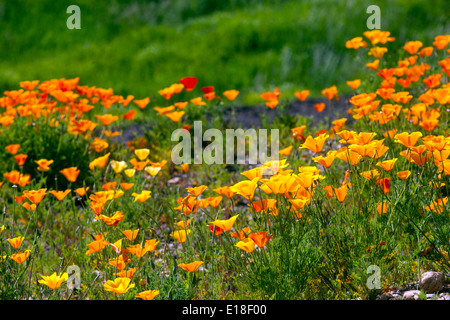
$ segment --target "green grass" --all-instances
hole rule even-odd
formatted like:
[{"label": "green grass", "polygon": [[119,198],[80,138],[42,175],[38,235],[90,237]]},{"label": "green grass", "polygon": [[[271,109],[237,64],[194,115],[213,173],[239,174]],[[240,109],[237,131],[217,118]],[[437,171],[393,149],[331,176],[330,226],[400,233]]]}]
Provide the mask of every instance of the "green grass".
[{"label": "green grass", "polygon": [[[445,1],[340,1],[214,1],[210,0],[184,1],[95,1],[62,1],[54,2],[46,0],[37,2],[17,1],[0,1],[0,91],[15,89],[19,81],[25,80],[80,77],[83,84],[114,89],[117,94],[133,94],[138,98],[150,96],[160,99],[158,91],[185,76],[197,76],[200,86],[214,85],[217,93],[231,88],[241,90],[240,101],[245,104],[261,103],[258,93],[278,86],[285,95],[304,88],[310,89],[316,97],[321,89],[336,84],[342,93],[348,92],[345,82],[362,74],[354,60],[354,55],[345,48],[345,41],[366,31],[367,7],[372,4],[380,5],[381,12],[381,28],[392,32],[400,43],[419,38],[429,46],[434,36],[445,33],[449,26],[446,14],[450,5]],[[81,10],[81,30],[70,30],[66,28],[67,6],[77,4]]]}]

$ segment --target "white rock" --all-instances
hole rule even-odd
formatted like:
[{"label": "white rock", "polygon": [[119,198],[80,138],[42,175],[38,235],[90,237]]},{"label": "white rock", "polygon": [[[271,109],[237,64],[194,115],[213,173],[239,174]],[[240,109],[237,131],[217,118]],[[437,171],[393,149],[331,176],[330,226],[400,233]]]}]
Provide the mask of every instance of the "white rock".
[{"label": "white rock", "polygon": [[405,291],[403,294],[403,300],[419,300],[419,296],[420,292],[419,290],[408,290],[410,291]]}]

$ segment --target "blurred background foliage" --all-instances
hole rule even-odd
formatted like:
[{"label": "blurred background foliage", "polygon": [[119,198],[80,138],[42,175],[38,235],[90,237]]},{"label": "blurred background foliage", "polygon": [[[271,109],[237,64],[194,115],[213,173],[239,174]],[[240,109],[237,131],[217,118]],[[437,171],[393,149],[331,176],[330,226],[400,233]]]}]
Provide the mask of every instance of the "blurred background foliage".
[{"label": "blurred background foliage", "polygon": [[[435,36],[449,32],[450,1],[444,0],[425,1],[421,0],[347,1],[323,0],[310,1],[286,0],[153,0],[148,1],[98,0],[38,0],[1,0],[0,8],[0,91],[18,89],[18,81],[81,77],[80,84],[114,89],[115,94],[133,94],[137,98],[157,96],[157,91],[188,75],[199,78],[199,86],[215,86],[217,93],[229,89],[241,90],[240,101],[245,104],[260,103],[259,93],[278,86],[283,93],[310,88],[313,97],[320,95],[320,90],[335,84],[345,93],[345,82],[362,75],[361,64],[355,62],[356,53],[345,48],[345,41],[366,32],[367,6],[375,4],[381,8],[381,29],[390,31],[401,47],[407,40],[419,40],[430,46]],[[81,30],[69,30],[65,25],[70,15],[66,11],[68,6],[75,4],[81,8]]]}]

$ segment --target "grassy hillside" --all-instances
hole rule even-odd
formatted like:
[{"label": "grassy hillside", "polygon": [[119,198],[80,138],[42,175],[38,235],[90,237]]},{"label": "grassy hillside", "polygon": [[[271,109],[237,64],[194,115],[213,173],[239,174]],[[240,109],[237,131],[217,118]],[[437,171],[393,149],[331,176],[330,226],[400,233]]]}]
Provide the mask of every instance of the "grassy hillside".
[{"label": "grassy hillside", "polygon": [[[359,73],[353,62],[354,56],[344,45],[346,40],[362,34],[366,29],[367,7],[372,4],[380,5],[381,12],[381,28],[392,32],[399,42],[419,39],[428,45],[436,35],[448,32],[449,24],[446,13],[450,10],[448,0],[427,1],[335,1],[329,0],[307,1],[250,1],[238,0],[216,1],[210,0],[176,1],[94,1],[19,1],[0,1],[0,91],[16,88],[21,80],[80,77],[83,84],[114,88],[118,94],[133,94],[137,97],[157,95],[157,91],[185,76],[197,76],[200,85],[214,85],[217,91],[235,88],[242,91],[240,98],[246,103],[256,103],[259,92],[279,86],[285,93],[308,87],[315,96],[324,88],[337,83],[339,89],[346,90],[345,82]],[[66,26],[67,6],[77,4],[81,10],[81,30],[69,30]]]}]

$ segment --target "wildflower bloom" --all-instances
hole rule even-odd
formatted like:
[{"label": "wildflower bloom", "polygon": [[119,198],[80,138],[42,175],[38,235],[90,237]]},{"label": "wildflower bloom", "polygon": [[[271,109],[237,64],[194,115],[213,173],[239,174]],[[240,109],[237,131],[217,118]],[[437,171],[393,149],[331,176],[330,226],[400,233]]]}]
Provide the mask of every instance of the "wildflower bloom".
[{"label": "wildflower bloom", "polygon": [[50,170],[49,166],[54,162],[53,160],[41,159],[34,162],[37,164],[38,164],[38,169],[36,170],[45,172]]},{"label": "wildflower bloom", "polygon": [[356,50],[360,48],[361,47],[367,47],[368,45],[366,41],[364,41],[362,37],[356,37],[352,39],[347,41],[346,40],[345,47],[348,49],[354,49]]},{"label": "wildflower bloom", "polygon": [[134,151],[136,155],[140,161],[144,161],[148,156],[150,152],[150,150],[145,148],[141,148],[143,149],[137,149]]},{"label": "wildflower bloom", "polygon": [[80,197],[83,197],[89,189],[89,187],[84,188],[82,187],[80,188],[78,188],[74,190]]},{"label": "wildflower bloom", "polygon": [[161,167],[148,166],[144,168],[144,171],[148,174],[153,177],[154,176],[155,176],[160,172],[161,168]]},{"label": "wildflower bloom", "polygon": [[38,204],[40,203],[45,196],[46,194],[46,188],[42,189],[36,190],[27,190],[23,191],[23,193],[28,200],[37,205]]},{"label": "wildflower bloom", "polygon": [[142,292],[138,293],[137,293],[135,297],[138,298],[145,300],[153,300],[158,294],[159,296],[160,291],[158,290],[149,290],[145,291]]},{"label": "wildflower bloom", "polygon": [[360,86],[361,82],[361,80],[359,79],[354,79],[356,80],[346,81],[346,83],[347,85],[354,90],[355,90]]},{"label": "wildflower bloom", "polygon": [[131,230],[130,229],[128,230],[122,231],[122,233],[126,236],[129,241],[134,241],[137,236],[137,235],[139,231],[139,229]]},{"label": "wildflower bloom", "polygon": [[236,243],[235,246],[247,252],[252,253],[254,249],[255,245],[255,242],[252,240],[248,238],[246,238]]},{"label": "wildflower bloom", "polygon": [[377,204],[377,212],[382,215],[386,214],[389,207],[389,204],[385,202],[381,202]]},{"label": "wildflower bloom", "polygon": [[303,144],[300,148],[301,149],[306,148],[316,153],[319,153],[322,149],[325,142],[329,136],[328,134],[324,133],[314,138],[312,136],[308,136]]},{"label": "wildflower bloom", "polygon": [[257,233],[253,233],[249,234],[248,238],[252,240],[257,246],[261,248],[265,246],[269,240],[273,237],[273,235],[267,236],[268,231],[261,231]]},{"label": "wildflower bloom", "polygon": [[337,88],[334,84],[333,86],[324,89],[320,92],[327,98],[325,99],[331,100],[334,98],[336,99],[334,100],[339,100],[339,98]]},{"label": "wildflower bloom", "polygon": [[404,133],[397,134],[394,136],[395,140],[394,141],[403,145],[408,148],[410,148],[414,146],[422,135],[422,133],[420,132],[414,132],[410,133],[406,132],[402,132]]},{"label": "wildflower bloom", "polygon": [[14,156],[14,157],[17,162],[19,166],[23,166],[28,156],[25,154],[18,154]]},{"label": "wildflower bloom", "polygon": [[393,167],[397,160],[397,158],[395,158],[393,159],[380,162],[379,161],[376,165],[382,168],[386,171],[390,171],[394,168]]},{"label": "wildflower bloom", "polygon": [[130,283],[132,279],[128,278],[123,278],[119,277],[114,280],[115,281],[109,280],[103,284],[105,291],[113,292],[117,294],[122,294],[126,293],[129,289],[133,288],[135,285],[134,283]]},{"label": "wildflower bloom", "polygon": [[249,180],[241,181],[230,187],[230,190],[242,196],[248,200],[251,200],[258,185],[259,178],[257,177],[251,180]]},{"label": "wildflower bloom", "polygon": [[410,175],[412,173],[408,170],[404,171],[401,171],[397,172],[397,176],[402,180],[406,180]]},{"label": "wildflower bloom", "polygon": [[60,201],[62,201],[71,191],[72,190],[68,189],[64,191],[60,191],[52,190],[48,192],[52,194]]},{"label": "wildflower bloom", "polygon": [[5,147],[5,148],[7,151],[13,155],[15,155],[18,151],[19,147],[20,149],[20,144],[11,144]]},{"label": "wildflower bloom", "polygon": [[216,220],[212,222],[212,224],[222,229],[222,230],[229,231],[232,227],[239,214],[238,214],[226,220]]},{"label": "wildflower bloom", "polygon": [[95,252],[98,252],[102,250],[105,246],[110,244],[109,242],[104,239],[104,235],[102,234],[101,234],[94,236],[95,240],[92,242],[88,244],[89,249],[85,254],[85,255],[89,255]]},{"label": "wildflower bloom", "polygon": [[13,248],[17,250],[20,246],[22,243],[24,239],[24,237],[18,236],[20,237],[12,238],[13,239],[8,238],[7,240],[11,245]]},{"label": "wildflower bloom", "polygon": [[102,115],[95,115],[96,118],[100,120],[101,123],[105,126],[107,126],[113,122],[119,119],[119,118],[120,117],[109,114],[106,114]]},{"label": "wildflower bloom", "polygon": [[187,271],[192,273],[193,272],[194,272],[199,268],[202,263],[203,265],[203,261],[195,261],[193,262],[188,264],[182,263],[178,264],[178,266]]},{"label": "wildflower bloom", "polygon": [[229,235],[240,240],[246,239],[249,234],[250,234],[251,230],[250,228],[246,227],[241,230],[243,231],[237,232],[232,232],[228,233],[231,234]]},{"label": "wildflower bloom", "polygon": [[178,242],[183,243],[186,241],[188,235],[190,234],[191,230],[189,229],[185,229],[183,230],[179,230],[175,231],[169,235],[173,237],[178,241]]},{"label": "wildflower bloom", "polygon": [[390,190],[390,178],[382,178],[378,180],[377,180],[376,184],[382,189],[385,194],[389,192]]},{"label": "wildflower bloom", "polygon": [[303,91],[295,92],[294,95],[301,101],[305,101],[308,96],[309,96],[310,92],[309,90],[301,90]]},{"label": "wildflower bloom", "polygon": [[235,90],[226,90],[228,91],[224,91],[223,94],[227,99],[231,101],[235,100],[238,95],[239,95],[239,91]]},{"label": "wildflower bloom", "polygon": [[448,201],[448,197],[444,197],[446,198],[440,198],[436,201],[433,201],[429,206],[425,206],[425,209],[429,211],[432,211],[436,213],[442,213]]},{"label": "wildflower bloom", "polygon": [[43,280],[38,280],[39,283],[47,286],[54,290],[58,289],[61,285],[63,282],[68,280],[68,273],[56,274],[56,272],[49,276],[47,276],[41,275],[42,279]]},{"label": "wildflower bloom", "polygon": [[179,82],[184,85],[184,87],[186,91],[192,91],[195,87],[197,83],[197,78],[193,77],[184,77],[186,78],[179,79]]},{"label": "wildflower bloom", "polygon": [[62,173],[69,182],[74,183],[77,179],[78,176],[80,172],[81,171],[76,168],[78,167],[69,167],[71,168],[67,168],[60,171],[60,173]]},{"label": "wildflower bloom", "polygon": [[25,252],[19,252],[15,253],[9,257],[12,259],[16,262],[20,264],[21,264],[26,261],[26,260],[30,255],[30,250],[26,250]]},{"label": "wildflower bloom", "polygon": [[106,155],[99,157],[95,159],[89,163],[89,167],[92,171],[95,167],[104,168],[106,165],[107,161],[110,154],[111,153],[107,153]]},{"label": "wildflower bloom", "polygon": [[132,192],[132,196],[135,198],[134,201],[135,202],[137,201],[143,203],[150,198],[151,198],[151,191],[149,190],[144,190],[139,194],[134,192],[133,194]]},{"label": "wildflower bloom", "polygon": [[204,185],[200,185],[202,186],[194,187],[189,187],[185,189],[191,194],[196,197],[203,193],[208,187]]},{"label": "wildflower bloom", "polygon": [[315,110],[320,113],[321,112],[324,110],[326,105],[324,104],[326,103],[317,103],[319,104],[315,104],[314,107]]},{"label": "wildflower bloom", "polygon": [[18,171],[17,170],[13,170],[13,171],[5,173],[4,174],[3,176],[12,184],[19,184],[20,180],[23,175]]},{"label": "wildflower bloom", "polygon": [[106,225],[111,226],[117,226],[119,222],[123,221],[124,217],[124,214],[120,211],[116,211],[116,213],[112,216],[111,217],[103,215],[103,214],[98,215],[98,219],[99,219],[105,222]]}]

